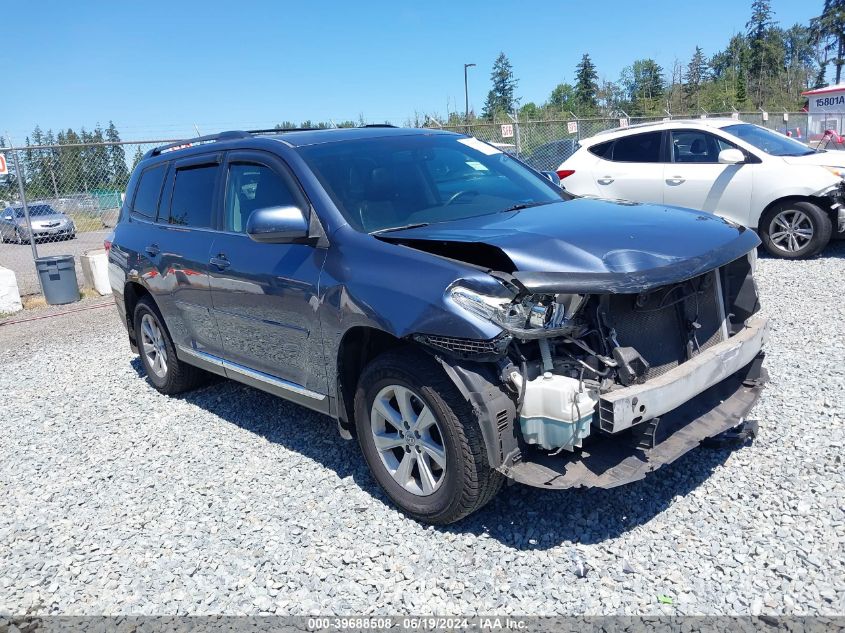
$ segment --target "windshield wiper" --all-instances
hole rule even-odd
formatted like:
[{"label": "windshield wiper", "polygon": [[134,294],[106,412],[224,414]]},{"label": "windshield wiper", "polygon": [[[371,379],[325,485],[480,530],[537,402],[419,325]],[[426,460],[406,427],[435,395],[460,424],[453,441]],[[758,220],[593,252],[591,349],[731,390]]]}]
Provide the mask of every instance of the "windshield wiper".
[{"label": "windshield wiper", "polygon": [[424,227],[429,225],[429,223],[414,223],[406,225],[386,228],[370,232],[370,235],[378,235],[384,233],[416,228]]},{"label": "windshield wiper", "polygon": [[502,210],[502,213],[515,211],[519,211],[525,209],[544,205],[553,203],[551,201],[544,201],[541,202],[518,203],[511,206]]}]

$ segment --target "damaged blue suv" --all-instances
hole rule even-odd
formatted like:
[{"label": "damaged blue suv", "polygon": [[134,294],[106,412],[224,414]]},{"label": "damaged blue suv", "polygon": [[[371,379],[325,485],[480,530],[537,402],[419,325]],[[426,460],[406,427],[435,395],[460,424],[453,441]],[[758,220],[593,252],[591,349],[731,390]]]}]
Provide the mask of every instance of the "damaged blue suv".
[{"label": "damaged blue suv", "polygon": [[552,174],[541,174],[483,141],[450,132],[373,126],[359,129],[229,132],[153,149],[135,167],[109,250],[110,277],[118,310],[154,388],[167,395],[197,387],[210,372],[262,389],[335,418],[342,437],[356,437],[373,476],[397,505],[418,520],[439,524],[456,521],[488,503],[507,478],[540,488],[611,487],[637,480],[709,439],[741,424],[763,387],[762,350],[769,327],[760,310],[753,274],[759,240],[754,232],[709,214],[681,209],[570,196]]}]

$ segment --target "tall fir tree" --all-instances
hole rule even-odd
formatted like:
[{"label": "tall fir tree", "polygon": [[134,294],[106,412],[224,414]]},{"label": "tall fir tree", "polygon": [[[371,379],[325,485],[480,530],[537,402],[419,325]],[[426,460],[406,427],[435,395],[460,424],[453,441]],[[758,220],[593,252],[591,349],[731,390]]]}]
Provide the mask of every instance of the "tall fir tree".
[{"label": "tall fir tree", "polygon": [[751,8],[752,12],[751,17],[746,25],[746,34],[749,45],[748,70],[755,106],[760,107],[763,102],[763,95],[769,70],[772,63],[770,32],[774,25],[770,0],[753,0]]},{"label": "tall fir tree", "polygon": [[696,46],[695,51],[685,73],[684,90],[685,104],[689,110],[695,108],[696,112],[701,109],[701,94],[702,84],[707,81],[709,72],[709,67],[702,50],[700,46]]},{"label": "tall fir tree", "polygon": [[[820,67],[817,83],[822,84],[824,80],[825,70],[828,63],[833,63],[835,70],[834,83],[839,84],[842,80],[842,70],[845,65],[845,0],[825,0],[821,15],[811,20],[810,27],[812,42],[822,47],[827,57]],[[833,52],[833,59],[828,57]]]},{"label": "tall fir tree", "polygon": [[110,121],[105,133],[106,141],[111,144],[107,148],[111,175],[111,186],[118,188],[125,188],[128,182],[129,176],[127,167],[125,151],[122,145],[116,144],[121,142],[119,133],[113,121]]},{"label": "tall fir tree", "polygon": [[576,108],[579,115],[592,115],[596,113],[597,109],[598,75],[595,66],[588,53],[584,53],[576,68],[575,101]]},{"label": "tall fir tree", "polygon": [[487,96],[482,114],[483,118],[492,119],[497,115],[514,112],[519,100],[515,97],[515,93],[518,82],[514,75],[512,65],[505,53],[501,52],[495,60],[491,74],[492,87]]}]

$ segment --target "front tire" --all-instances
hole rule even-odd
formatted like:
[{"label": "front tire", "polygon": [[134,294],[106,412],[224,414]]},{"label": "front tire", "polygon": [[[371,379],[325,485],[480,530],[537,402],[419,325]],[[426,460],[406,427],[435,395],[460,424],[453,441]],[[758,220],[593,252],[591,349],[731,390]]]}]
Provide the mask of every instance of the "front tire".
[{"label": "front tire", "polygon": [[175,395],[195,388],[205,382],[207,375],[203,370],[187,364],[177,358],[173,342],[157,307],[150,297],[146,296],[139,300],[134,312],[134,323],[135,335],[142,363],[150,381],[159,392],[168,395]]},{"label": "front tire", "polygon": [[504,477],[489,466],[484,441],[471,407],[432,358],[422,353],[405,349],[401,352],[388,352],[372,361],[363,371],[355,396],[355,419],[357,434],[363,454],[374,477],[394,503],[415,519],[432,524],[448,524],[467,516],[484,505],[498,492]]},{"label": "front tire", "polygon": [[764,214],[760,223],[760,236],[766,250],[773,256],[790,259],[801,259],[811,257],[822,251],[829,241],[832,233],[832,223],[830,217],[822,208],[808,201],[788,201],[777,205]]}]

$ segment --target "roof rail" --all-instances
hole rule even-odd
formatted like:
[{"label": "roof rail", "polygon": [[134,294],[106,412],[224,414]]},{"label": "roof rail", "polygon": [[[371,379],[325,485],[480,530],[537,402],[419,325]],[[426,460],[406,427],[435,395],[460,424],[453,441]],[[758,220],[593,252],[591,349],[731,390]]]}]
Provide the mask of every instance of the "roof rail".
[{"label": "roof rail", "polygon": [[265,134],[280,133],[302,131],[314,131],[322,128],[310,128],[276,128],[256,129],[246,131],[250,134]]},{"label": "roof rail", "polygon": [[368,128],[395,128],[396,126],[391,124],[385,123],[381,123],[383,124],[366,124],[359,127]]},{"label": "roof rail", "polygon": [[232,130],[210,135],[196,137],[172,143],[154,148],[148,152],[147,156],[155,156],[167,151],[192,146],[196,144],[250,137],[250,133],[245,131],[237,130]]}]

